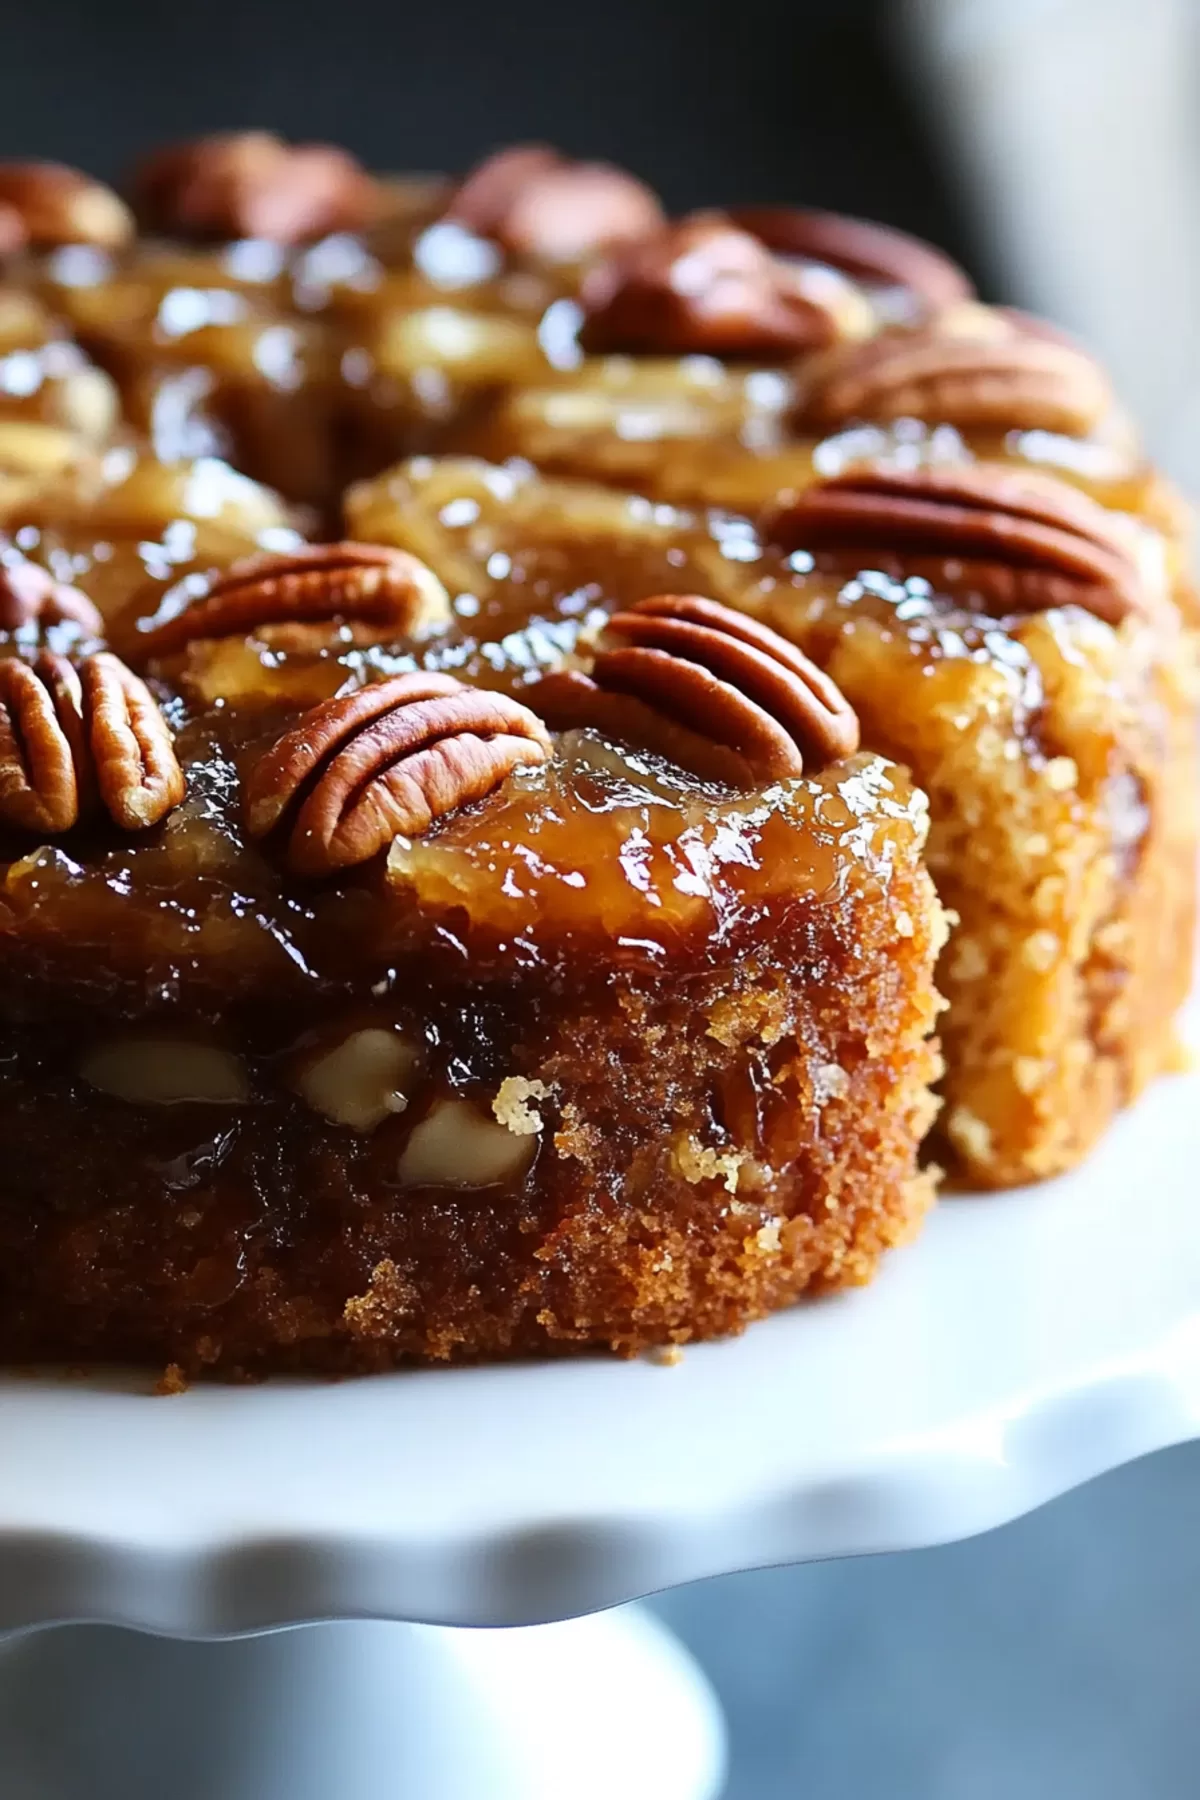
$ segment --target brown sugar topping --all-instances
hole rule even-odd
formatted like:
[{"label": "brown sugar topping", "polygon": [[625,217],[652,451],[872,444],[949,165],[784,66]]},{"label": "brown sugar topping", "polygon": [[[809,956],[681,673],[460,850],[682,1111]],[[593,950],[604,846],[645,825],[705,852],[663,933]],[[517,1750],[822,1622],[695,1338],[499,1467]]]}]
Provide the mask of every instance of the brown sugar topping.
[{"label": "brown sugar topping", "polygon": [[904,232],[852,217],[819,210],[768,206],[751,206],[731,210],[732,220],[778,254],[807,258],[829,264],[856,279],[873,284],[903,286],[933,307],[946,307],[971,297],[974,289],[964,271],[940,250]]},{"label": "brown sugar topping", "polygon": [[138,658],[153,659],[182,650],[193,642],[249,634],[263,627],[324,622],[370,626],[383,639],[395,639],[446,622],[450,616],[449,600],[441,583],[419,559],[394,547],[344,542],[306,546],[280,554],[261,554],[244,559],[213,580],[181,610],[159,621],[142,622],[130,636]]},{"label": "brown sugar topping", "polygon": [[696,596],[662,596],[645,600],[611,618],[605,646],[597,655],[589,676],[573,670],[548,676],[532,692],[542,712],[560,726],[588,724],[670,754],[684,766],[721,778],[777,779],[801,775],[808,760],[823,765],[854,753],[860,740],[857,716],[833,682],[808,658],[772,630],[716,602]]},{"label": "brown sugar topping", "polygon": [[612,165],[571,160],[546,145],[513,146],[491,156],[467,175],[450,203],[447,215],[482,236],[490,237],[517,254],[548,262],[574,262],[596,250],[642,238],[662,225],[664,217],[660,203],[650,188],[630,173]]},{"label": "brown sugar topping", "polygon": [[74,624],[90,636],[101,636],[103,629],[101,615],[90,599],[77,588],[58,580],[40,565],[23,560],[0,564],[0,631],[15,632],[31,624]]},{"label": "brown sugar topping", "polygon": [[1115,515],[1076,489],[1048,474],[983,464],[926,467],[910,471],[859,469],[816,484],[774,506],[763,521],[764,536],[787,551],[833,552],[839,566],[862,567],[865,554],[877,568],[896,565],[907,575],[921,574],[956,590],[963,587],[997,612],[1032,612],[1069,604],[1079,605],[1114,625],[1131,612],[1148,611],[1151,602],[1135,558],[1122,540]]},{"label": "brown sugar topping", "polygon": [[1087,354],[1064,337],[1033,328],[1017,316],[969,302],[942,311],[919,330],[889,330],[868,341],[839,345],[814,361],[803,373],[796,423],[814,430],[834,429],[850,420],[880,421],[909,417],[963,428],[1039,429],[1086,437],[1113,408],[1113,395],[1105,374]]},{"label": "brown sugar topping", "polygon": [[258,763],[247,785],[244,807],[251,835],[266,836],[282,826],[287,832],[287,863],[296,874],[319,877],[369,860],[399,836],[419,836],[444,815],[491,792],[517,767],[546,760],[551,742],[539,718],[507,695],[471,689],[450,676],[409,673],[317,706]]},{"label": "brown sugar topping", "polygon": [[134,190],[139,213],[151,228],[192,236],[222,238],[255,237],[285,243],[303,242],[333,232],[359,230],[374,219],[378,203],[376,184],[353,156],[338,147],[320,144],[291,145],[267,132],[238,132],[212,135],[163,149],[145,160],[134,173]]},{"label": "brown sugar topping", "polygon": [[778,356],[831,344],[839,332],[834,312],[804,290],[802,276],[721,213],[703,213],[674,224],[631,248],[591,274],[583,286],[582,301],[587,315],[580,339],[587,350],[679,354],[703,353],[724,356]]},{"label": "brown sugar topping", "polygon": [[184,798],[184,780],[162,712],[143,682],[107,651],[86,658],[78,668],[62,656],[43,651],[31,666],[14,659],[0,664],[0,822],[20,830],[49,835],[63,834],[91,811],[97,799],[117,825],[132,832],[156,824]]}]

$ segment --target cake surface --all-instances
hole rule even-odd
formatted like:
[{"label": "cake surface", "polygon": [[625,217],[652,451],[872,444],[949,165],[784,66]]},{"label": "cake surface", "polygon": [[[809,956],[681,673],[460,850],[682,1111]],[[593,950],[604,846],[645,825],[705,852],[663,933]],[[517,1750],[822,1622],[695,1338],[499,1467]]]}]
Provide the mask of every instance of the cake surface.
[{"label": "cake surface", "polygon": [[[1116,521],[1066,490],[1066,506],[1129,544],[1129,571],[1146,605],[1107,620],[1088,609],[1086,583],[1017,562],[978,565],[1007,584],[1005,603],[984,606],[963,557],[906,559],[904,549],[870,559],[860,547],[821,549],[832,527],[817,514],[785,508],[763,532],[725,511],[677,508],[589,485],[464,460],[417,462],[351,494],[347,507],[355,531],[420,551],[449,584],[493,608],[511,591],[538,591],[548,608],[583,595],[594,619],[673,580],[754,615],[794,641],[832,676],[860,716],[863,743],[908,766],[932,802],[928,864],[956,924],[938,976],[950,1006],[939,1027],[946,1051],[944,1150],[971,1181],[1002,1187],[1069,1168],[1096,1142],[1116,1110],[1175,1058],[1174,1016],[1190,985],[1194,918],[1197,785],[1193,654],[1155,556],[1156,534],[1132,519]],[[1013,585],[1023,579],[1060,582],[1050,609],[1018,610]],[[961,479],[995,483],[997,474],[970,463]],[[997,504],[1010,505],[1007,470],[998,471]],[[902,514],[882,528],[903,547]]]},{"label": "cake surface", "polygon": [[[901,771],[870,753],[821,758],[821,738],[797,748],[811,713],[780,639],[773,697],[782,725],[734,686],[741,639],[726,639],[712,752],[734,759],[738,784],[584,723],[550,735],[514,694],[536,701],[527,645],[559,628],[544,672],[582,661],[577,614],[549,603],[536,627],[518,598],[459,619],[420,566],[396,552],[386,580],[409,598],[411,629],[368,614],[381,553],[350,546],[241,562],[213,580],[150,584],[104,629],[149,678],[181,788],[140,833],[98,808],[29,832],[30,794],[50,809],[27,693],[58,680],[46,657],[79,667],[90,744],[98,745],[90,695],[98,653],[69,621],[44,627],[59,649],[0,660],[0,816],[4,817],[0,977],[7,1023],[0,1120],[9,1154],[0,1219],[4,1266],[0,1353],[169,1359],[186,1370],[367,1369],[405,1357],[484,1356],[593,1343],[625,1350],[731,1330],[800,1293],[867,1279],[882,1249],[911,1235],[932,1193],[915,1157],[929,1118],[941,911],[922,860],[927,808]],[[346,753],[429,706],[458,707],[456,727],[403,759],[390,739],[344,781],[333,830],[323,800]],[[385,784],[451,744],[453,805],[440,761],[413,816],[410,790]],[[295,758],[328,741],[316,786]],[[760,768],[762,732],[790,774]],[[24,746],[25,788],[14,788],[13,740]],[[317,587],[344,618],[318,620]],[[157,772],[144,749],[139,793]]]},{"label": "cake surface", "polygon": [[1071,1168],[1174,1053],[1173,1017],[1190,981],[1197,843],[1196,634],[1184,506],[1153,468],[1095,361],[1051,326],[979,301],[953,262],[898,232],[807,209],[757,208],[671,220],[636,176],[530,144],[496,154],[459,179],[373,178],[342,150],[244,132],[168,147],[137,171],[130,200],[55,164],[0,165],[0,1263],[0,1357],[135,1360],[236,1376],[603,1347],[626,1353],[731,1331],[801,1295],[859,1282],[920,1224],[944,1164],[969,1185],[1011,1186]]}]

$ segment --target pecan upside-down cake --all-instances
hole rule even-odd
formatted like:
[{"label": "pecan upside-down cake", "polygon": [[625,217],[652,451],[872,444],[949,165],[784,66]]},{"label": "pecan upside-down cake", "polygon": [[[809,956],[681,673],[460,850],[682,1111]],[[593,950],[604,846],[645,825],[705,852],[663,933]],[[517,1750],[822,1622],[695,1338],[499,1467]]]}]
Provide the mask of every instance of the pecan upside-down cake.
[{"label": "pecan upside-down cake", "polygon": [[137,1359],[232,1376],[608,1346],[626,1353],[730,1331],[800,1295],[868,1280],[882,1252],[915,1232],[944,1165],[960,1185],[1008,1186],[1070,1168],[1173,1053],[1172,1020],[1188,983],[1196,848],[1195,624],[1182,505],[1146,463],[1101,371],[1076,344],[1032,318],[984,306],[940,253],[882,228],[807,210],[759,209],[673,221],[634,176],[533,145],[499,153],[460,181],[373,179],[344,152],[248,132],[172,147],[137,171],[130,201],[58,165],[0,165],[0,1353],[5,1359]]}]

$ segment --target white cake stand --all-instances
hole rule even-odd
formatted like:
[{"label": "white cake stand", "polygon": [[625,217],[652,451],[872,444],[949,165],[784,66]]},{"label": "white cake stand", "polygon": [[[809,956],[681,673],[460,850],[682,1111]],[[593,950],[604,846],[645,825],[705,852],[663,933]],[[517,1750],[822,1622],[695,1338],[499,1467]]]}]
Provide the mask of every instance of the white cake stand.
[{"label": "white cake stand", "polygon": [[[873,1288],[775,1317],[736,1341],[690,1350],[677,1367],[595,1360],[397,1375],[335,1385],[282,1384],[154,1398],[126,1383],[8,1380],[0,1386],[0,1631],[12,1633],[0,1653],[0,1790],[10,1800],[578,1800],[711,1800],[720,1784],[721,1728],[711,1697],[677,1645],[638,1612],[597,1613],[653,1589],[754,1566],[927,1545],[994,1527],[1115,1464],[1200,1432],[1200,1075],[1165,1080],[1117,1127],[1085,1170],[1040,1190],[947,1202],[912,1249],[892,1257]],[[29,1626],[93,1620],[87,1628],[28,1633]],[[285,1633],[273,1628],[326,1620],[357,1621]]]}]

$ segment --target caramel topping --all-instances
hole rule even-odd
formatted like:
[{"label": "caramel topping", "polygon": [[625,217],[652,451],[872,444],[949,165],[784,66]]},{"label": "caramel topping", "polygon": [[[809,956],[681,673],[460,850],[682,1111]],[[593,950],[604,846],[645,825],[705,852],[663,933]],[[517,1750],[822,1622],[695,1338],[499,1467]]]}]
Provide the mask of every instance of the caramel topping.
[{"label": "caramel topping", "polygon": [[797,776],[804,772],[806,756],[824,764],[851,755],[858,748],[858,719],[834,683],[797,649],[772,630],[724,606],[699,596],[672,596],[649,598],[611,617],[606,647],[597,654],[589,677],[573,670],[550,675],[533,689],[533,701],[554,723],[588,725],[645,743],[702,774],[748,782]]},{"label": "caramel topping", "polygon": [[931,307],[946,307],[971,297],[973,290],[968,277],[950,258],[927,243],[895,229],[843,215],[818,210],[753,205],[731,211],[733,221],[778,254],[806,258],[826,263],[865,283],[905,287]]},{"label": "caramel topping", "polygon": [[1114,625],[1131,612],[1150,610],[1151,600],[1134,556],[1122,538],[1119,518],[1075,488],[1050,475],[983,463],[972,465],[937,465],[911,470],[855,469],[788,497],[770,511],[763,523],[764,536],[788,551],[834,552],[839,566],[899,568],[907,575],[921,574],[951,592],[965,588],[997,612],[1030,612],[1075,603]]},{"label": "caramel topping", "polygon": [[32,161],[0,164],[0,207],[17,213],[23,240],[42,248],[78,243],[116,249],[131,238],[135,229],[132,215],[116,193],[78,170],[57,163]]},{"label": "caramel topping", "polygon": [[287,861],[297,875],[321,876],[368,860],[399,837],[419,836],[448,813],[495,790],[515,767],[545,760],[551,744],[543,725],[528,709],[506,695],[470,689],[450,676],[411,674],[386,681],[316,707],[257,764],[246,790],[246,819],[252,836],[267,836],[282,824],[288,833]]},{"label": "caramel topping", "polygon": [[664,223],[662,209],[655,194],[635,176],[613,165],[569,160],[546,145],[513,146],[486,159],[467,176],[450,203],[448,216],[521,256],[550,263],[576,262],[593,251],[644,237]]},{"label": "caramel topping", "polygon": [[13,659],[0,664],[0,822],[21,830],[56,836],[72,828],[98,798],[116,824],[132,832],[158,823],[184,797],[184,781],[163,715],[145,685],[114,656],[104,652],[86,658],[78,669],[61,656],[44,651],[32,666]]},{"label": "caramel topping", "polygon": [[1006,313],[966,302],[939,314],[920,330],[888,329],[870,341],[840,345],[807,366],[802,375],[796,421],[803,427],[825,432],[853,420],[878,421],[912,418],[970,429],[1036,429],[1087,437],[1113,408],[1113,396],[1105,374],[1086,353],[1066,339]]},{"label": "caramel topping", "polygon": [[291,145],[266,132],[237,132],[212,135],[164,149],[145,159],[135,172],[134,186],[139,212],[151,228],[203,237],[250,237],[295,244],[336,231],[356,231],[371,222],[377,209],[376,183],[350,154],[338,147],[320,144]]},{"label": "caramel topping", "polygon": [[227,572],[210,580],[200,593],[192,592],[184,609],[139,627],[131,637],[139,658],[150,659],[168,655],[198,641],[246,635],[266,627],[325,622],[367,627],[381,640],[394,640],[449,621],[451,608],[444,587],[424,564],[408,553],[391,547],[344,542],[300,547],[287,553],[254,555],[233,564]]},{"label": "caramel topping", "polygon": [[756,357],[784,356],[830,344],[839,333],[833,294],[818,299],[806,289],[803,271],[790,267],[720,213],[706,213],[685,220],[632,247],[589,275],[581,297],[587,317],[580,338],[587,350]]},{"label": "caramel topping", "polygon": [[23,560],[0,563],[0,631],[14,632],[32,624],[74,624],[90,636],[102,636],[103,624],[100,613],[87,596],[77,588],[56,579],[40,565]]}]

